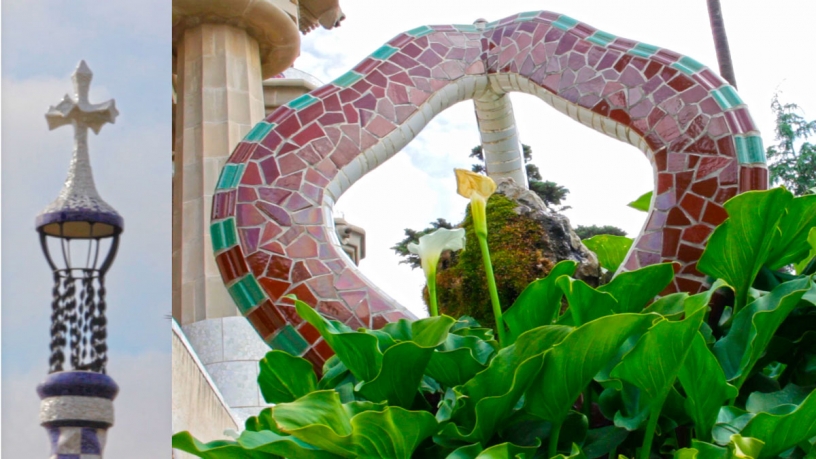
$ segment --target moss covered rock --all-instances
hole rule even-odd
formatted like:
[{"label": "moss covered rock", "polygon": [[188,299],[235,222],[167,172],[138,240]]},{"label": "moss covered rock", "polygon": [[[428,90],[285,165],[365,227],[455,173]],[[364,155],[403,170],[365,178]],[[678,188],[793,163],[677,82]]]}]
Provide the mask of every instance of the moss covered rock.
[{"label": "moss covered rock", "polygon": [[[595,255],[584,247],[564,216],[549,209],[539,197],[524,188],[516,186],[512,180],[498,180],[498,192],[489,198],[487,205],[488,243],[502,309],[507,310],[530,282],[547,275],[555,264],[568,258],[580,264],[575,276],[597,286],[600,270]],[[494,322],[482,257],[468,207],[465,219],[460,226],[466,229],[466,246],[464,251],[459,253],[448,266],[441,264],[437,276],[437,292],[440,312],[455,317],[470,315],[483,325],[493,327]]]}]

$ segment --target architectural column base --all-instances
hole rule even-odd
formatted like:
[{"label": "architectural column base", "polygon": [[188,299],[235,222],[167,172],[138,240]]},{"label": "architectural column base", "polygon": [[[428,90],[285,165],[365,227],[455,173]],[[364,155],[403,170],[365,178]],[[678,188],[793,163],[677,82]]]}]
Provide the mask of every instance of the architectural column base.
[{"label": "architectural column base", "polygon": [[68,371],[50,374],[44,383],[36,388],[41,399],[40,420],[42,425],[48,432],[51,445],[50,459],[102,459],[107,430],[114,423],[113,401],[119,390],[118,385],[108,375],[84,371]]}]

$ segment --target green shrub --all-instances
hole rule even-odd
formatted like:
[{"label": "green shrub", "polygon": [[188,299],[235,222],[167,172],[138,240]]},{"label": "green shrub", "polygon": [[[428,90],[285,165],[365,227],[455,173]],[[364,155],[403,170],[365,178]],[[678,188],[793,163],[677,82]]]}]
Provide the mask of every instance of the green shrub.
[{"label": "green shrub", "polygon": [[[272,350],[261,363],[259,382],[266,401],[277,404],[247,421],[246,430],[234,441],[198,442],[186,431],[173,436],[173,446],[203,458],[511,458],[566,457],[573,458],[674,456],[680,458],[812,458],[816,453],[816,258],[816,196],[795,198],[783,189],[741,194],[725,204],[730,218],[713,233],[698,268],[717,280],[708,291],[694,295],[676,293],[653,300],[675,275],[669,263],[620,274],[597,289],[571,277],[576,264],[568,260],[555,265],[548,276],[529,284],[504,315],[507,335],[501,349],[490,331],[467,317],[456,320],[448,316],[392,323],[379,330],[353,330],[338,322],[326,320],[304,302],[296,301],[297,312],[317,329],[337,355],[325,363],[320,379],[306,360]],[[715,320],[709,306],[716,291],[731,291],[734,299]],[[796,262],[802,268],[797,276],[777,270]],[[561,312],[561,298],[570,306]]]}]

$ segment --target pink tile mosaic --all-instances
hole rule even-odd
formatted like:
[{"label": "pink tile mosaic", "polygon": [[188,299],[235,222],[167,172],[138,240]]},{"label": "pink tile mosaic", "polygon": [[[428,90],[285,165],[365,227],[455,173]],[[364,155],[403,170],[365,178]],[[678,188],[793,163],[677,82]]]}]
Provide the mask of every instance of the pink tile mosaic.
[{"label": "pink tile mosaic", "polygon": [[[411,315],[367,281],[325,237],[331,231],[322,207],[327,196],[334,199],[368,170],[359,165],[374,161],[376,151],[403,144],[406,124],[413,132],[422,127],[415,115],[431,107],[433,114],[475,93],[462,90],[494,80],[492,86],[565,101],[570,110],[607,118],[619,132],[632,132],[645,141],[658,188],[645,232],[636,241],[623,266],[632,269],[660,262],[676,262],[677,280],[666,291],[698,292],[705,280],[695,267],[703,246],[714,227],[728,217],[721,204],[738,192],[768,187],[765,159],[756,153],[759,140],[753,120],[737,93],[713,72],[692,59],[664,49],[611,35],[556,13],[540,12],[513,16],[484,26],[432,26],[400,34],[340,78],[275,110],[238,145],[228,163],[236,177],[222,176],[213,200],[213,224],[234,230],[233,244],[216,254],[226,283],[248,272],[256,277],[268,299],[250,312],[248,318],[268,342],[277,335],[282,318],[296,326],[302,323],[285,296],[292,293],[320,311],[351,326],[381,327],[387,322]],[[310,345],[303,353],[318,368],[332,352],[310,327],[301,326],[298,332]]]}]

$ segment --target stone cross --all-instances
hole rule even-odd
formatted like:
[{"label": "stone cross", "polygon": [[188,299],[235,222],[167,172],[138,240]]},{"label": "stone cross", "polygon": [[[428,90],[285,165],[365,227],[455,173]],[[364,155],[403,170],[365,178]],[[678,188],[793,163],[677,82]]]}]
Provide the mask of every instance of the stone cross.
[{"label": "stone cross", "polygon": [[74,127],[74,149],[67,179],[58,199],[42,212],[45,214],[63,212],[72,210],[93,212],[114,215],[116,219],[121,220],[115,210],[101,199],[95,187],[88,151],[88,127],[97,135],[104,124],[114,123],[118,113],[113,99],[97,104],[91,104],[87,98],[93,74],[83,59],[72,76],[74,91],[73,97],[66,94],[61,102],[55,106],[51,106],[45,116],[50,130],[69,124]]}]

